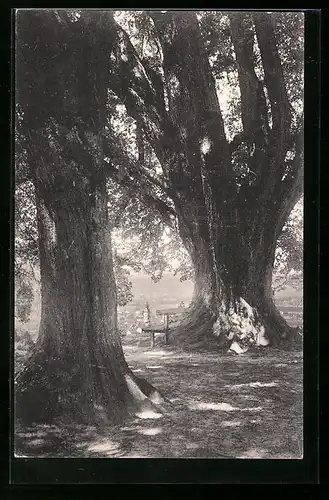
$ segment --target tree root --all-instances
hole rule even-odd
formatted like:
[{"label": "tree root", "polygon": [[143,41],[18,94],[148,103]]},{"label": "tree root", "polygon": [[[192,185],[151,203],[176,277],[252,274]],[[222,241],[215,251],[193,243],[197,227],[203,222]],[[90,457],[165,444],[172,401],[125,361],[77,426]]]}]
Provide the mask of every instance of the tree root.
[{"label": "tree root", "polygon": [[140,416],[142,419],[144,414],[153,413],[156,417],[165,413],[168,411],[168,407],[172,406],[172,404],[160,391],[156,389],[147,381],[136,376],[130,370],[125,376],[128,389],[132,400],[130,408],[130,413],[133,415]]}]

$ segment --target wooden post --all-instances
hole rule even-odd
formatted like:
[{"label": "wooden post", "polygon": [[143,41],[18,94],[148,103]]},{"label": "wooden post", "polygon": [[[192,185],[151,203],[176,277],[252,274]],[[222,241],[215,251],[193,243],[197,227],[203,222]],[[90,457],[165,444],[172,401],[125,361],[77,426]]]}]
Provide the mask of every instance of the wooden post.
[{"label": "wooden post", "polygon": [[146,304],[143,312],[144,322],[145,325],[149,325],[150,321],[150,310],[149,305],[147,302]]},{"label": "wooden post", "polygon": [[165,336],[165,342],[166,346],[168,342],[168,335],[169,331],[168,333],[169,327],[169,316],[170,315],[166,314],[164,316],[164,320]]},{"label": "wooden post", "polygon": [[154,334],[155,336],[154,332],[151,331],[150,334],[151,345],[151,349],[155,348],[154,347]]}]

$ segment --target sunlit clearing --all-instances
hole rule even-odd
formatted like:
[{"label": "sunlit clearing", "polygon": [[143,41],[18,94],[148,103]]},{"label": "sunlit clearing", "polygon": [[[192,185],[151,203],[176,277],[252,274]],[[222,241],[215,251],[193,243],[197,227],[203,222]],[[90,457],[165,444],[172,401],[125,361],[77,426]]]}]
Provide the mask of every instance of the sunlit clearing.
[{"label": "sunlit clearing", "polygon": [[152,428],[148,429],[142,429],[137,432],[140,434],[142,434],[148,436],[152,436],[157,435],[163,432],[161,428]]},{"label": "sunlit clearing", "polygon": [[153,411],[149,410],[146,410],[136,414],[137,417],[141,419],[158,419],[162,417],[162,415]]},{"label": "sunlit clearing", "polygon": [[194,410],[194,409],[199,410],[207,410],[228,411],[235,411],[240,409],[235,407],[234,407],[229,404],[225,403],[193,403],[189,405],[189,409]]},{"label": "sunlit clearing", "polygon": [[222,427],[237,427],[241,425],[241,421],[231,421],[233,422],[227,421],[222,421],[221,424]]},{"label": "sunlit clearing", "polygon": [[230,384],[224,386],[228,388],[232,388],[249,387],[275,387],[279,384],[276,382],[263,383],[259,382],[254,382],[250,383],[245,383],[232,385]]}]

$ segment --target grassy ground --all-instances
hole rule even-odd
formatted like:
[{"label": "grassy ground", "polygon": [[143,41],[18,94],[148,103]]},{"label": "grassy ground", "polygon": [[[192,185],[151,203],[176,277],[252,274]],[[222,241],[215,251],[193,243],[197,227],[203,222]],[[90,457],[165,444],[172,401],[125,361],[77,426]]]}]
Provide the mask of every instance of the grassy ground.
[{"label": "grassy ground", "polygon": [[59,425],[16,429],[16,456],[62,457],[183,458],[302,458],[302,352],[284,352],[266,348],[240,356],[221,355],[207,352],[189,353],[163,346],[162,338],[157,336],[155,348],[151,351],[147,336],[132,334],[123,339],[126,360],[137,375],[144,377],[162,391],[172,403],[165,414],[146,413],[119,427],[104,428],[100,431],[93,427],[83,427]]}]

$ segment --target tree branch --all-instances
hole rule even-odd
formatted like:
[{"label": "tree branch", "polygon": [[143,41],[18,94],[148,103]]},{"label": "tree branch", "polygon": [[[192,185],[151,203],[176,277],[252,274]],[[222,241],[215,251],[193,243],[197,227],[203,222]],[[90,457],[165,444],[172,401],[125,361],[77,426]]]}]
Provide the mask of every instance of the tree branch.
[{"label": "tree branch", "polygon": [[303,192],[304,184],[304,170],[302,157],[304,137],[304,127],[302,126],[299,131],[297,137],[295,147],[295,156],[290,167],[285,179],[281,182],[280,187],[280,192],[279,199],[282,202],[291,195],[293,199],[293,204],[295,204],[301,196]]},{"label": "tree branch", "polygon": [[104,146],[104,151],[105,155],[120,165],[126,174],[130,174],[137,179],[141,185],[144,185],[144,189],[150,189],[155,188],[160,189],[163,194],[169,197],[173,196],[175,194],[158,179],[152,176],[144,169],[140,160],[136,161],[132,160],[124,151],[124,149],[120,147],[112,141],[108,141]]},{"label": "tree branch", "polygon": [[[167,119],[162,96],[162,90],[161,85],[155,85],[154,71],[153,74],[149,68],[145,66],[139,57],[129,38],[128,34],[117,24],[112,15],[109,15],[110,32],[113,44],[112,53],[110,54],[111,66],[109,86],[117,95],[125,105],[129,115],[133,117],[141,126],[144,134],[147,138],[161,160],[163,153],[161,142],[164,132],[164,123]],[[159,84],[159,78],[157,82]]]},{"label": "tree branch", "polygon": [[[164,60],[163,65],[168,92],[170,112],[173,121],[197,132],[203,130],[210,113],[213,126],[216,115],[216,129],[207,131],[218,138],[224,143],[226,142],[224,124],[217,96],[215,81],[212,74],[207,53],[205,49],[196,15],[192,12],[170,11],[164,14],[154,12],[150,14],[155,24],[162,47]],[[189,89],[188,93],[183,89]]]},{"label": "tree branch", "polygon": [[255,26],[258,43],[265,75],[265,82],[268,92],[271,106],[273,123],[273,130],[280,135],[282,141],[286,136],[289,132],[291,120],[291,111],[285,85],[282,67],[276,43],[275,34],[271,15],[263,12],[261,13],[253,13],[253,18]]},{"label": "tree branch", "polygon": [[249,14],[239,12],[229,13],[231,34],[237,61],[239,84],[241,96],[241,110],[243,127],[246,134],[253,134],[257,131],[261,131],[263,126],[267,132],[269,129],[268,116],[267,112],[266,101],[263,86],[256,74],[254,66],[254,55],[253,51],[254,41],[254,33],[252,24]]},{"label": "tree branch", "polygon": [[132,179],[127,175],[122,176],[119,169],[116,168],[112,163],[104,162],[104,169],[107,174],[119,184],[127,189],[131,196],[138,196],[142,203],[151,208],[156,210],[161,216],[166,224],[170,227],[174,227],[174,225],[172,217],[176,217],[176,213],[175,209],[171,207],[161,199],[155,196],[151,193],[145,191],[145,186],[139,185],[136,181],[136,179]]}]

